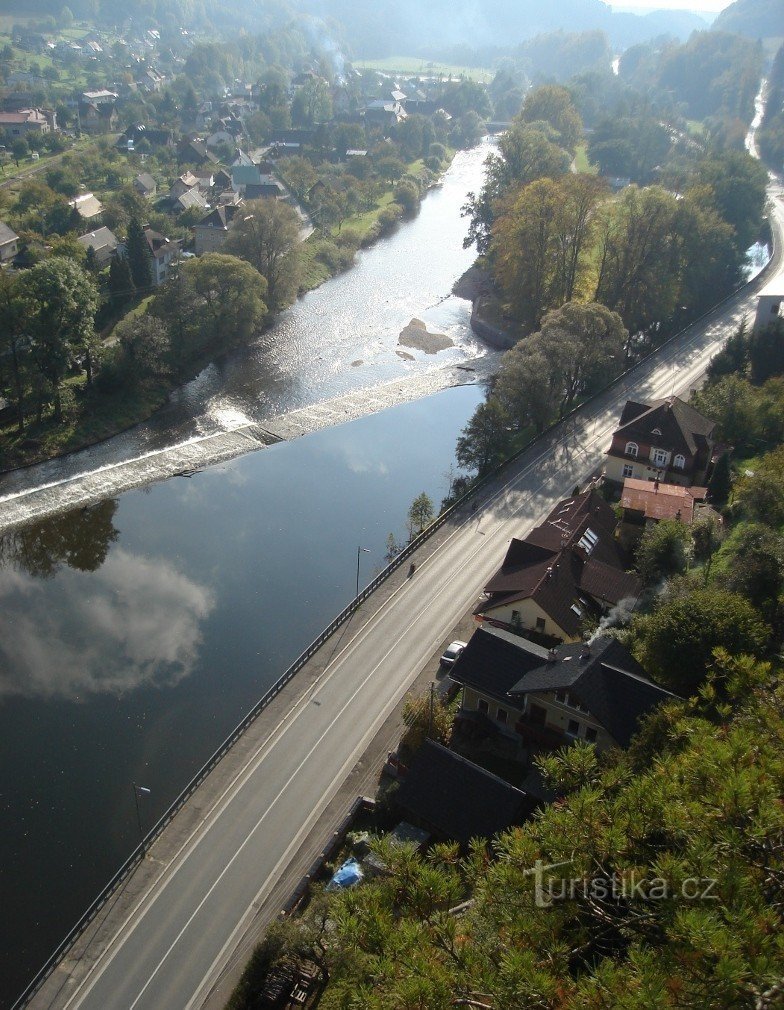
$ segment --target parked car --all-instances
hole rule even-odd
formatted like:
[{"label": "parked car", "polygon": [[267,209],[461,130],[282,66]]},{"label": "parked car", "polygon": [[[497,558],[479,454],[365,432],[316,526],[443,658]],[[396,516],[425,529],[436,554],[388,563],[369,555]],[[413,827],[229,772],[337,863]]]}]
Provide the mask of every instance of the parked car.
[{"label": "parked car", "polygon": [[452,666],[456,661],[466,647],[467,643],[460,641],[454,641],[449,645],[440,658],[440,662],[442,666]]}]

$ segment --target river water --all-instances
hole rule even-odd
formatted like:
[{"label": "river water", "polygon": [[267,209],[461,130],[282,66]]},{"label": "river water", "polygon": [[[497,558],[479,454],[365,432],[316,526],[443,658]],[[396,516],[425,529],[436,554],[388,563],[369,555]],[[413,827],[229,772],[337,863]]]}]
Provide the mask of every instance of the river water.
[{"label": "river water", "polygon": [[[403,538],[407,505],[424,489],[438,502],[446,492],[456,437],[482,396],[480,385],[468,385],[495,361],[469,331],[469,303],[451,296],[452,285],[474,259],[461,245],[466,226],[459,213],[467,191],[480,187],[487,145],[457,155],[441,186],[428,195],[417,218],[359,257],[357,266],[299,301],[258,342],[206,369],[149,422],[87,451],[0,477],[0,529],[9,518],[15,528],[0,539],[0,824],[0,1006],[8,1006],[138,841],[132,781],[150,788],[140,810],[147,829],[242,716],[354,594],[358,545],[364,581],[383,566],[387,533]],[[435,355],[398,345],[398,335],[416,316],[455,344]],[[246,454],[263,443],[254,433],[276,427],[305,437]],[[19,525],[32,498],[57,515]],[[192,477],[159,480],[183,469],[185,459]],[[90,504],[63,512],[69,501]]]},{"label": "river water", "polygon": [[[488,140],[470,151],[458,153],[439,186],[428,194],[417,217],[357,257],[357,265],[301,299],[279,317],[274,326],[246,348],[226,356],[172,395],[169,404],[149,421],[96,446],[64,458],[0,476],[0,526],[66,507],[69,502],[87,502],[263,446],[268,429],[276,430],[282,416],[296,410],[296,425],[283,424],[284,438],[452,385],[469,381],[492,370],[497,357],[475,338],[470,327],[470,303],[450,294],[454,283],[473,262],[475,251],[462,248],[467,225],[459,213],[468,192],[481,188],[484,162],[492,142]],[[430,332],[446,334],[455,345],[435,354],[397,344],[401,332],[415,318],[422,320]],[[339,396],[334,410],[321,406]]]}]

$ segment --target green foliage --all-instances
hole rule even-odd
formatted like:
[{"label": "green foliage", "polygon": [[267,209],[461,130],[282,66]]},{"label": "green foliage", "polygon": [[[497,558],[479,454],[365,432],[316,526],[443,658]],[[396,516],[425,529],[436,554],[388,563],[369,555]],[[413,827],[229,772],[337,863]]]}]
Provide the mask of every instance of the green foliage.
[{"label": "green foliage", "polygon": [[752,383],[762,383],[771,377],[780,375],[784,373],[784,320],[778,319],[776,322],[754,331],[748,338],[748,353]]},{"label": "green foliage", "polygon": [[636,552],[635,561],[643,583],[647,586],[653,586],[674,575],[683,574],[688,568],[692,547],[692,537],[688,527],[675,520],[663,520],[646,528]]},{"label": "green foliage", "polygon": [[459,465],[463,470],[474,471],[481,477],[499,464],[509,452],[508,415],[497,399],[492,398],[486,402],[479,405],[457,441],[456,458]]},{"label": "green foliage", "polygon": [[295,210],[289,205],[278,200],[263,199],[248,201],[243,208],[243,212],[232,229],[224,246],[225,252],[239,257],[251,264],[266,280],[267,286],[266,298],[271,308],[277,310],[290,303],[295,297],[299,282],[299,267],[298,244],[301,222]]},{"label": "green foliage", "polygon": [[705,678],[715,649],[721,647],[733,654],[745,653],[760,656],[767,644],[771,632],[752,605],[742,595],[723,589],[690,587],[690,591],[676,594],[662,600],[651,614],[634,617],[631,632],[634,652],[646,671],[679,694],[688,695],[697,690]]},{"label": "green foliage", "polygon": [[728,453],[724,452],[719,457],[715,464],[708,486],[708,496],[710,501],[716,508],[721,509],[726,505],[732,487],[731,472]]},{"label": "green foliage", "polygon": [[409,540],[412,540],[431,524],[435,516],[434,507],[433,503],[429,496],[424,491],[414,499],[408,511],[407,519],[408,523]]},{"label": "green foliage", "polygon": [[126,246],[126,254],[134,286],[141,292],[146,292],[152,287],[152,271],[150,250],[142,227],[138,219],[134,217],[129,222]]},{"label": "green foliage", "polygon": [[[740,523],[730,534],[715,555],[711,571],[712,579],[733,592],[739,593],[747,599],[769,620],[774,617],[784,582],[784,540],[768,526],[757,523]],[[779,509],[784,505],[784,494],[780,494]],[[780,510],[780,516],[784,518],[784,512]]]}]

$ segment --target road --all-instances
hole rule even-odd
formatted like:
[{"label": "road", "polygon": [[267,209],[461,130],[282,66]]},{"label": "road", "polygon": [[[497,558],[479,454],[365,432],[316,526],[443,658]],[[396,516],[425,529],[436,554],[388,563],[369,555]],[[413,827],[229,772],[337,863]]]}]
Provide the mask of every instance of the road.
[{"label": "road", "polygon": [[[341,649],[311,691],[296,704],[175,859],[75,992],[61,1006],[90,1010],[176,1010],[200,1007],[217,973],[290,858],[388,715],[436,648],[473,602],[504,554],[510,537],[522,534],[600,465],[621,407],[629,394],[644,400],[687,391],[699,381],[709,360],[724,340],[754,308],[754,296],[744,291],[663,351],[656,361],[644,365],[630,380],[620,382],[526,453],[474,515],[456,524],[442,544]],[[784,237],[784,206],[778,198],[775,213],[777,251]],[[776,276],[784,282],[778,251]],[[36,998],[34,1007],[47,1005]]]}]

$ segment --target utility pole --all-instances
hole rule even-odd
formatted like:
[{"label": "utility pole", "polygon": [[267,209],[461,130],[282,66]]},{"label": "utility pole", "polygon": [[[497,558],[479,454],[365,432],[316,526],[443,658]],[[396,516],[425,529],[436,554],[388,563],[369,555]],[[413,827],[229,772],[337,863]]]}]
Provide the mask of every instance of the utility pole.
[{"label": "utility pole", "polygon": [[139,800],[139,794],[145,795],[149,795],[151,791],[148,787],[139,786],[134,782],[132,782],[133,791],[138,830],[143,857],[145,853],[145,844],[140,813]]}]

